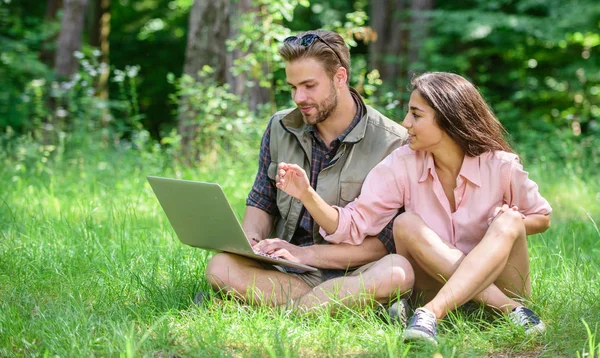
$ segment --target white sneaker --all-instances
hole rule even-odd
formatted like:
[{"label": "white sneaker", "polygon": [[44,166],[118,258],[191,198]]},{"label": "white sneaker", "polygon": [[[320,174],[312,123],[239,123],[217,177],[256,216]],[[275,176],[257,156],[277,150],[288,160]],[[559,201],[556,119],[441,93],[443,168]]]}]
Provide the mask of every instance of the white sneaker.
[{"label": "white sneaker", "polygon": [[545,325],[537,315],[531,310],[524,306],[520,306],[513,309],[509,314],[509,318],[516,324],[525,328],[526,334],[530,334],[541,333],[545,332]]},{"label": "white sneaker", "polygon": [[437,319],[434,313],[424,308],[417,308],[410,320],[407,327],[404,331],[404,341],[425,341],[437,345]]}]

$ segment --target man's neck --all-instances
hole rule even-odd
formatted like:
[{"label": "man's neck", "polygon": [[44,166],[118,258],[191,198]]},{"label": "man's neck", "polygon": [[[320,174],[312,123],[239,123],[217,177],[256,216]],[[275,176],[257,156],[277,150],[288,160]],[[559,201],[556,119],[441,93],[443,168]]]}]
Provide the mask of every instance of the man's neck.
[{"label": "man's neck", "polygon": [[356,115],[358,108],[348,86],[346,89],[341,92],[338,98],[338,104],[334,112],[324,121],[316,125],[317,132],[324,142],[329,146],[331,142],[340,136],[350,125]]}]

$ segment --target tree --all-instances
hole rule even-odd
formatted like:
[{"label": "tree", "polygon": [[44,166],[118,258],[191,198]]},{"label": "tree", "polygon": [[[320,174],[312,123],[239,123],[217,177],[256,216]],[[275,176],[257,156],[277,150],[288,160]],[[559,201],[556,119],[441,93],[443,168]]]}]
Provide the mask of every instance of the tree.
[{"label": "tree", "polygon": [[64,0],[64,7],[63,16],[61,24],[61,28],[58,40],[55,59],[55,69],[56,75],[60,78],[68,78],[77,71],[78,65],[78,61],[74,56],[74,52],[80,50],[82,43],[82,35],[84,22],[85,8],[87,4],[87,0]]},{"label": "tree", "polygon": [[377,40],[370,45],[369,52],[370,67],[379,70],[382,79],[387,88],[393,91],[401,106],[404,99],[405,88],[410,76],[410,69],[418,65],[422,46],[428,35],[428,26],[429,17],[425,15],[427,11],[431,11],[433,7],[433,0],[384,0],[380,1],[371,1],[371,26],[377,34]]},{"label": "tree", "polygon": [[225,82],[226,76],[226,49],[225,42],[229,34],[229,18],[230,0],[195,0],[191,10],[189,23],[186,52],[184,70],[184,74],[190,75],[194,78],[198,78],[198,73],[203,67],[207,65],[213,68],[215,77],[219,82]]},{"label": "tree", "polygon": [[110,61],[109,60],[110,44],[109,40],[110,30],[110,21],[111,17],[110,10],[110,0],[95,0],[94,2],[90,33],[89,38],[89,45],[99,48],[101,53],[99,61],[101,64],[101,70],[96,86],[99,99],[108,100],[109,96],[108,88],[109,68]]},{"label": "tree", "polygon": [[[229,34],[229,22],[230,0],[195,0],[190,13],[184,71],[184,75],[190,76],[195,79],[199,79],[198,73],[206,66],[211,67],[213,79],[218,83],[226,83],[226,41]],[[196,116],[188,99],[184,94],[180,99],[179,107],[178,130],[181,137],[182,158],[189,163],[194,159],[198,158],[199,153],[193,150],[192,146],[199,129],[199,125],[195,120]]]},{"label": "tree", "polygon": [[[51,67],[54,65],[55,53],[55,48],[56,36],[52,36],[44,41],[41,47],[39,57],[41,61],[45,63]],[[58,12],[63,6],[63,0],[48,0],[47,2],[44,20],[47,23],[52,23],[56,21]]]},{"label": "tree", "polygon": [[388,86],[396,87],[399,79],[403,76],[405,69],[405,63],[406,49],[404,45],[408,37],[405,29],[405,21],[407,10],[407,0],[382,0],[380,1],[371,1],[370,24],[377,35],[376,40],[370,45],[369,52],[369,59],[370,67],[379,70],[381,77]]},{"label": "tree", "polygon": [[419,60],[422,44],[429,36],[429,17],[424,14],[433,9],[433,0],[412,0],[411,4],[410,19],[411,26],[410,27],[410,32],[408,45],[408,49],[409,57],[408,55],[409,64],[413,64]]},{"label": "tree", "polygon": [[[271,102],[272,95],[270,88],[260,86],[260,78],[255,74],[248,70],[243,70],[235,73],[229,70],[226,72],[227,82],[230,86],[232,92],[240,97],[247,103],[250,110],[255,111],[259,105]],[[249,26],[260,27],[260,6],[254,5],[252,0],[239,0],[236,5],[232,7],[230,18],[230,28],[229,39],[236,39],[240,34],[240,28],[244,25],[242,19],[250,19]],[[242,61],[247,53],[237,48],[235,48],[227,53],[227,68],[230,69],[239,64],[237,62]],[[262,63],[260,74],[264,74],[270,71],[266,63]]]}]

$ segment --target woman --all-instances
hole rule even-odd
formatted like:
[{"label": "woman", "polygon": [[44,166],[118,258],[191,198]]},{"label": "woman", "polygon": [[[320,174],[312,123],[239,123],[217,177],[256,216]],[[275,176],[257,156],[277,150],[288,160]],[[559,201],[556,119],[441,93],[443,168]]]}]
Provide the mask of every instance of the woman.
[{"label": "woman", "polygon": [[411,262],[415,271],[415,289],[423,292],[426,299],[432,298],[422,307],[417,308],[404,333],[405,339],[436,342],[436,323],[452,310],[470,300],[475,300],[506,313],[529,333],[545,331],[542,320],[516,300],[530,295],[529,261],[526,235],[543,232],[549,228],[551,207],[539,193],[537,185],[531,181],[503,136],[505,131],[475,87],[461,76],[449,73],[435,72],[421,75],[412,81],[413,88],[407,113],[402,124],[410,133],[409,144],[394,151],[368,174],[359,197],[344,208],[328,206],[310,186],[306,173],[296,164],[280,163],[277,181],[278,188],[301,200],[321,228],[321,233],[329,242],[358,244],[367,236],[379,232],[404,206],[406,211],[394,220],[394,235],[397,251]]}]

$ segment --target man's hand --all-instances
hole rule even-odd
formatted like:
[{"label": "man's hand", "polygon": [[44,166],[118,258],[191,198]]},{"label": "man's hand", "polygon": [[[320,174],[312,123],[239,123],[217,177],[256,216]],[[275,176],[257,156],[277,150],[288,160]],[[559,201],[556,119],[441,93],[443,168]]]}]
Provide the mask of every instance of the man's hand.
[{"label": "man's hand", "polygon": [[249,237],[248,240],[251,246],[253,247],[262,240],[256,239],[258,238],[251,236],[253,237]]},{"label": "man's hand", "polygon": [[268,239],[262,240],[252,247],[254,250],[260,252],[285,259],[297,263],[308,264],[308,254],[307,249],[310,247],[302,247],[294,245],[286,241],[275,238],[273,239]]},{"label": "man's hand", "polygon": [[302,200],[302,197],[310,190],[310,183],[306,173],[299,165],[281,162],[278,166],[278,173],[276,177],[276,187],[282,190],[289,195],[297,199]]}]

